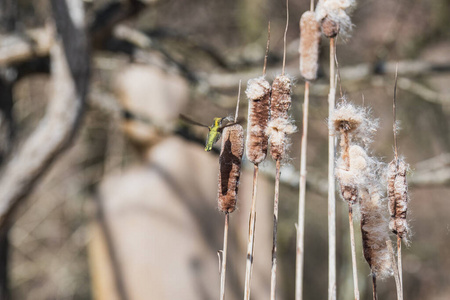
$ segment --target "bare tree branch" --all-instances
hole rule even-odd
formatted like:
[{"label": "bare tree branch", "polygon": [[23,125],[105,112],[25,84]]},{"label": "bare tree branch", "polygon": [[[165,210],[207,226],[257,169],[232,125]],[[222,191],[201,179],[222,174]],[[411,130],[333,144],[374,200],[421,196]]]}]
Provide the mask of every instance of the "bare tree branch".
[{"label": "bare tree branch", "polygon": [[82,1],[69,1],[51,0],[58,36],[58,40],[51,49],[53,88],[46,114],[36,129],[25,141],[5,166],[0,177],[0,227],[4,226],[14,209],[31,191],[37,182],[59,156],[70,144],[77,130],[79,121],[83,111],[89,76],[89,65],[87,41],[84,29],[84,19]]}]

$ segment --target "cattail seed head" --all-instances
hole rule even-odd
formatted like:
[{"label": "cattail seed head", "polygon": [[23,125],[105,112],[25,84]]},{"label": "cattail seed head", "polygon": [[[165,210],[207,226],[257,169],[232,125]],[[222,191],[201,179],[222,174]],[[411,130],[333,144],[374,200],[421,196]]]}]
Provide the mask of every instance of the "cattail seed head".
[{"label": "cattail seed head", "polygon": [[328,37],[335,37],[338,33],[345,38],[349,36],[353,26],[349,15],[353,10],[355,6],[356,2],[355,0],[319,0],[316,9],[316,18],[318,22],[322,24],[322,32]]},{"label": "cattail seed head", "polygon": [[371,117],[370,112],[367,108],[359,107],[345,101],[342,101],[335,109],[331,116],[331,130],[335,130],[339,133],[351,133],[353,138],[360,141],[364,145],[369,145],[372,140],[372,138],[378,127],[378,120]]},{"label": "cattail seed head", "polygon": [[287,76],[283,75],[278,75],[274,80],[272,86],[272,90],[270,108],[270,115],[271,119],[279,119],[277,118],[289,119],[288,112],[291,106],[291,80]]},{"label": "cattail seed head", "polygon": [[340,185],[342,198],[351,205],[356,204],[358,197],[358,187],[368,184],[368,179],[366,175],[367,169],[373,169],[375,166],[375,161],[367,155],[366,151],[361,146],[355,145],[350,145],[348,153],[348,162],[341,156],[337,161],[335,173]]},{"label": "cattail seed head", "polygon": [[267,154],[268,142],[268,137],[266,134],[266,130],[269,118],[270,99],[271,93],[271,87],[268,81],[263,77],[248,80],[248,85],[246,90],[246,94],[249,100],[248,115],[247,143],[246,148],[247,158],[254,164],[258,164],[264,160]]},{"label": "cattail seed head", "polygon": [[407,182],[406,179],[406,174],[408,167],[404,159],[398,159],[398,161],[394,160],[388,165],[388,186],[389,206],[389,210],[391,218],[389,225],[391,231],[395,234],[399,235],[399,237],[406,240],[409,232],[409,228],[406,219],[408,202],[409,202]]},{"label": "cattail seed head", "polygon": [[388,234],[388,224],[386,219],[383,214],[383,210],[381,207],[381,195],[375,186],[369,186],[368,187],[359,189],[360,199],[361,225],[361,229],[363,245],[363,250],[364,256],[370,267],[372,272],[379,278],[382,279],[392,275],[394,273],[389,250],[385,241],[390,241]]},{"label": "cattail seed head", "polygon": [[319,54],[320,36],[321,38],[320,29],[320,25],[316,19],[314,12],[308,11],[301,16],[300,22],[300,45],[299,49],[300,55],[300,73],[306,80],[311,81],[317,79],[318,63]]},{"label": "cattail seed head", "polygon": [[244,150],[244,131],[242,125],[236,124],[231,126],[224,128],[222,135],[222,143],[219,161],[219,172],[218,195],[218,206],[219,210],[225,213],[232,213],[236,208],[238,189],[240,175],[241,163]]},{"label": "cattail seed head", "polygon": [[266,132],[269,137],[271,148],[271,155],[274,160],[283,159],[285,158],[287,148],[289,144],[289,140],[288,135],[293,133],[296,129],[295,125],[293,125],[288,113],[291,105],[291,81],[287,76],[279,75],[275,79],[272,85],[272,94],[270,108],[271,106],[270,115],[270,120]]},{"label": "cattail seed head", "polygon": [[327,16],[327,17],[324,18],[321,23],[321,28],[322,32],[326,37],[331,38],[336,37],[339,32],[340,26],[339,28],[339,23],[336,22]]}]

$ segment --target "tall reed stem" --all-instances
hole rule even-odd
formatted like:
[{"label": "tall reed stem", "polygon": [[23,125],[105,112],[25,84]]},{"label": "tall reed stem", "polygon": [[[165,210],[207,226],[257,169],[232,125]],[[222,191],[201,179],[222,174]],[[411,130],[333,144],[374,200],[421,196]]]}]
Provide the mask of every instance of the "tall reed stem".
[{"label": "tall reed stem", "polygon": [[303,111],[303,128],[301,142],[301,153],[300,170],[299,193],[298,223],[297,230],[296,266],[295,299],[297,300],[301,300],[303,293],[304,249],[305,214],[306,177],[306,166],[307,144],[308,122],[309,98],[309,82],[305,81],[305,89]]},{"label": "tall reed stem", "polygon": [[359,294],[358,281],[357,267],[356,258],[355,235],[354,237],[353,213],[353,210],[351,205],[349,203],[349,226],[350,230],[351,248],[352,262],[353,276],[354,290],[354,294],[355,300],[359,300],[360,298]]},{"label": "tall reed stem", "polygon": [[280,177],[280,158],[276,162],[276,175],[275,186],[274,203],[273,226],[273,241],[272,256],[271,279],[271,287],[270,300],[276,300],[276,282],[277,260],[277,235],[278,213],[279,187]]},{"label": "tall reed stem", "polygon": [[399,271],[395,258],[395,256],[392,245],[390,240],[389,239],[386,243],[390,253],[391,257],[391,262],[393,267],[395,283],[396,283],[397,299],[398,300],[403,300],[402,289],[400,281],[399,272]]},{"label": "tall reed stem", "polygon": [[250,216],[249,223],[249,235],[247,249],[247,255],[246,268],[245,281],[244,300],[250,300],[250,284],[252,275],[252,271],[254,251],[255,230],[256,218],[256,197],[257,185],[258,169],[259,169],[257,164],[254,165],[253,184],[252,199]]},{"label": "tall reed stem", "polygon": [[[328,298],[330,300],[336,300],[336,218],[335,195],[335,179],[334,175],[335,163],[335,138],[332,125],[331,127],[331,118],[329,118],[329,154],[328,177],[328,224],[329,246],[329,257]],[[335,55],[336,51],[335,44],[335,38],[330,38],[330,89],[328,97],[329,109],[329,116],[331,116],[335,108],[335,95],[336,91],[335,80]]]},{"label": "tall reed stem", "polygon": [[224,234],[223,248],[222,257],[222,263],[220,275],[221,276],[220,291],[220,300],[224,300],[225,298],[225,280],[226,276],[227,256],[227,251],[228,237],[229,217],[230,214],[227,212],[225,213]]},{"label": "tall reed stem", "polygon": [[378,299],[377,296],[377,291],[376,276],[373,272],[372,275],[372,284],[373,300],[377,300]]},{"label": "tall reed stem", "polygon": [[401,242],[402,240],[400,236],[398,234],[397,236],[397,259],[399,283],[401,294],[401,295],[400,299],[403,300],[403,286],[402,269],[402,259]]}]

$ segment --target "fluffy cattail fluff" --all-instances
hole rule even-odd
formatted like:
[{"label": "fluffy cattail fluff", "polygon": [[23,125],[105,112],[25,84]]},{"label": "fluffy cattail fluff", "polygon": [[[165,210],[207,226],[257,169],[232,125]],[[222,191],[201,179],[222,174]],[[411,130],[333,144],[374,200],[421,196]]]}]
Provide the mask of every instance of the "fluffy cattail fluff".
[{"label": "fluffy cattail fluff", "polygon": [[386,219],[383,214],[384,210],[381,206],[381,196],[379,190],[374,185],[370,185],[365,188],[359,188],[361,220],[361,229],[363,244],[363,250],[364,256],[370,267],[372,272],[378,278],[382,279],[392,275],[394,273],[389,250],[385,242],[390,241],[388,234],[388,224]]},{"label": "fluffy cattail fluff", "polygon": [[240,175],[241,164],[244,148],[244,131],[242,125],[236,124],[231,126],[224,128],[222,136],[222,142],[221,151],[219,159],[220,166],[219,167],[218,202],[218,206],[219,210],[225,213],[230,213],[234,211],[236,207],[239,181]]},{"label": "fluffy cattail fluff", "polygon": [[289,140],[288,135],[293,133],[296,129],[295,125],[293,125],[288,113],[291,105],[291,81],[287,76],[279,75],[275,79],[272,85],[272,95],[270,105],[270,120],[266,131],[266,135],[270,136],[271,153],[273,160],[284,159],[286,154],[286,150],[289,144]]},{"label": "fluffy cattail fluff", "polygon": [[350,144],[352,139],[363,141],[364,146],[371,140],[372,133],[376,131],[377,124],[369,118],[368,113],[366,109],[358,108],[353,105],[346,102],[342,102],[333,113],[331,118],[333,129],[339,133],[340,137],[340,157],[337,162],[336,167],[336,176],[339,181],[342,198],[350,205],[356,204],[358,197],[358,185],[363,184],[363,173],[370,163],[373,164],[367,155],[364,149],[359,146]]},{"label": "fluffy cattail fluff", "polygon": [[378,119],[373,119],[370,115],[370,110],[366,108],[356,106],[343,100],[342,102],[338,104],[335,110],[331,116],[331,125],[336,132],[351,134],[351,138],[355,141],[367,146],[371,143],[373,135],[376,131],[378,126]]},{"label": "fluffy cattail fluff", "polygon": [[306,80],[311,81],[317,78],[318,65],[319,51],[319,47],[321,34],[320,33],[320,25],[317,21],[314,12],[308,11],[301,16],[300,22],[300,45],[299,49],[300,57],[300,73]]},{"label": "fluffy cattail fluff", "polygon": [[254,164],[258,164],[264,160],[267,154],[268,142],[268,137],[266,134],[266,130],[269,118],[270,99],[271,93],[271,87],[268,81],[263,77],[253,79],[249,79],[247,87],[246,94],[249,100],[248,115],[248,123],[246,149],[248,159]]},{"label": "fluffy cattail fluff", "polygon": [[336,176],[339,181],[341,189],[341,194],[344,200],[348,202],[351,205],[356,204],[358,198],[358,188],[367,184],[367,178],[364,176],[367,169],[372,167],[377,163],[372,158],[368,157],[365,150],[360,145],[350,145],[348,153],[348,164],[343,158],[339,158],[336,165]]},{"label": "fluffy cattail fluff", "polygon": [[316,19],[321,25],[323,34],[329,38],[334,37],[339,33],[344,38],[348,37],[352,29],[353,24],[352,23],[349,15],[355,7],[356,1],[354,0],[319,0],[316,9]]},{"label": "fluffy cattail fluff", "polygon": [[404,159],[399,159],[391,162],[388,167],[388,185],[389,207],[390,217],[391,215],[389,226],[390,230],[401,238],[407,241],[407,238],[409,231],[408,225],[406,220],[407,206],[409,201],[407,184],[406,179],[406,174],[408,167]]}]

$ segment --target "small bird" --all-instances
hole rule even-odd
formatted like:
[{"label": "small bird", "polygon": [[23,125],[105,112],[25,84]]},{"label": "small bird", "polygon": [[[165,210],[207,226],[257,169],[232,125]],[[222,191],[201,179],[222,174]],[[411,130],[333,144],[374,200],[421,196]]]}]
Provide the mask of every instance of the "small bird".
[{"label": "small bird", "polygon": [[[240,123],[240,120],[239,120],[235,122],[230,122],[230,118],[228,117],[222,117],[224,118],[216,117],[214,118],[213,125],[210,126],[202,124],[191,119],[185,116],[180,114],[180,118],[185,121],[194,125],[200,126],[208,128],[209,131],[207,136],[205,150],[206,151],[208,152],[212,150],[213,145],[219,140],[222,132],[225,127],[231,126]],[[228,123],[224,124],[222,123],[225,121],[229,121]]]}]

